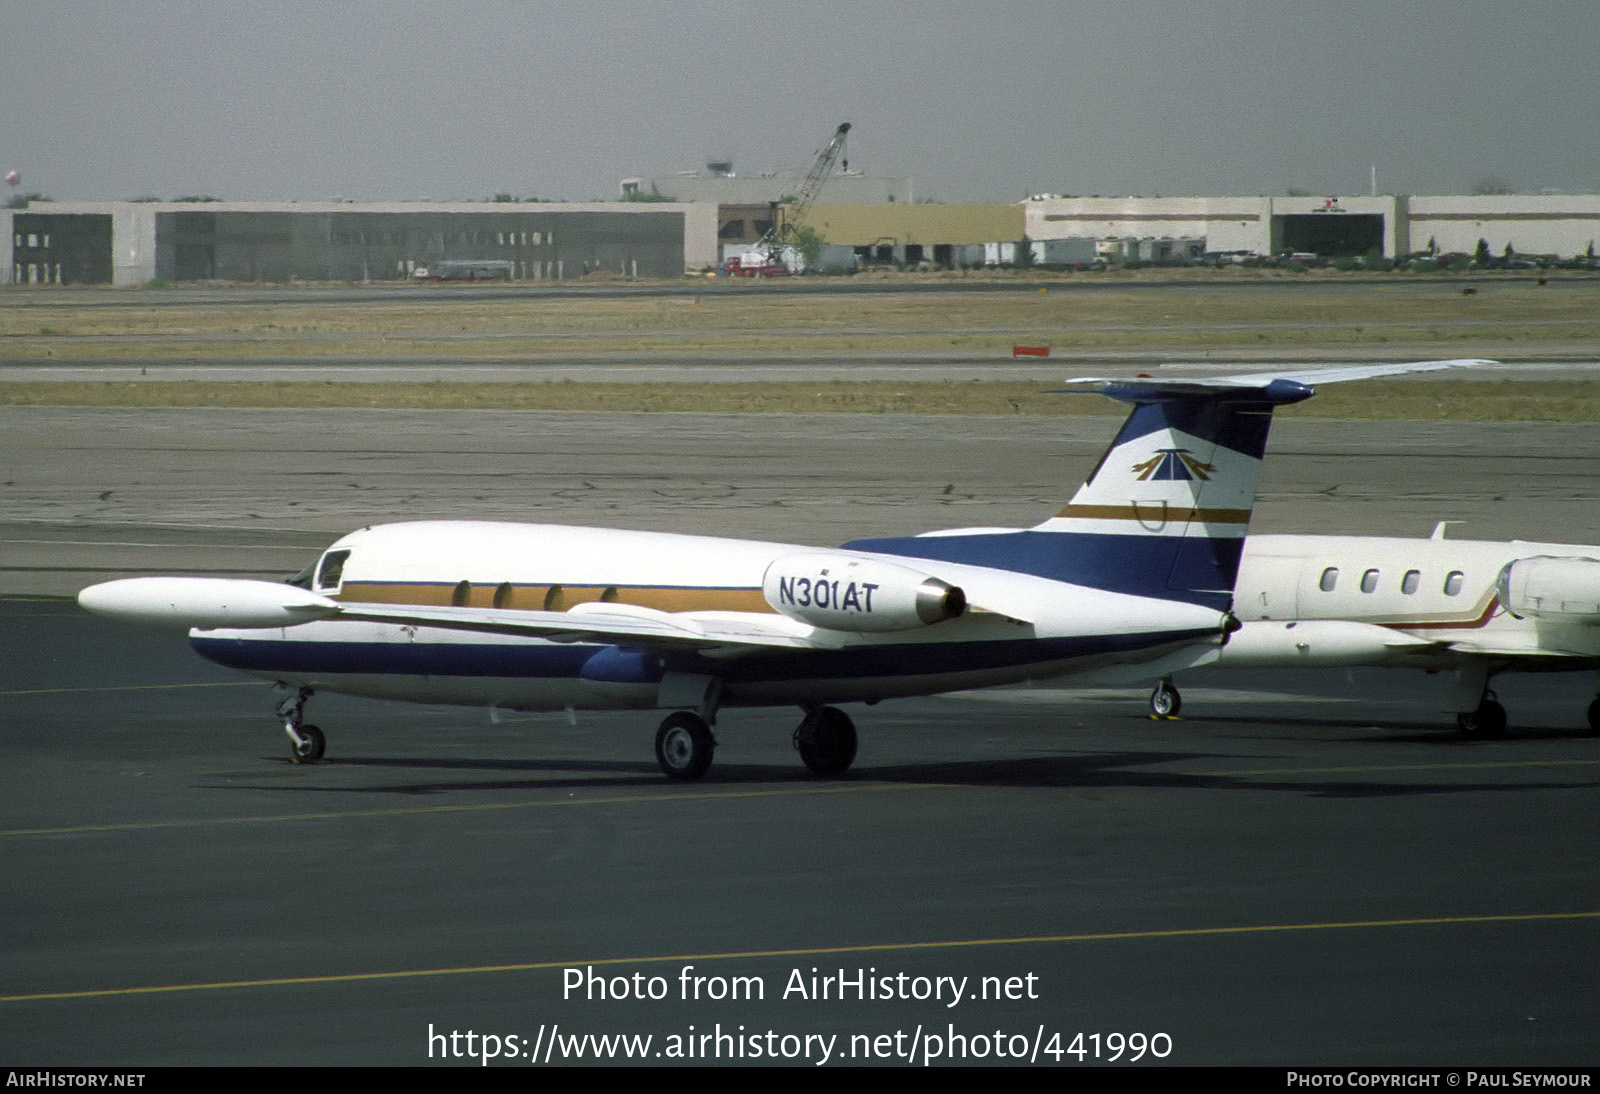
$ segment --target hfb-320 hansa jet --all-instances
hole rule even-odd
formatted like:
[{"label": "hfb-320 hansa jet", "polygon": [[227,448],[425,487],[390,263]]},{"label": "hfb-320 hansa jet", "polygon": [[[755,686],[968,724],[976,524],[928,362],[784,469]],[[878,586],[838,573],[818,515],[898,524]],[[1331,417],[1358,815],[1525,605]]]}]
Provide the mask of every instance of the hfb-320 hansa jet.
[{"label": "hfb-320 hansa jet", "polygon": [[528,710],[665,709],[654,746],[661,769],[673,779],[698,779],[712,763],[716,717],[724,707],[797,705],[805,712],[793,740],[806,767],[820,775],[842,774],[855,759],[857,740],[852,720],[833,704],[932,694],[1146,663],[1155,677],[1212,659],[1237,623],[1231,613],[1234,583],[1274,407],[1311,397],[1311,384],[1479,364],[1474,361],[1440,361],[1192,380],[1092,380],[1075,385],[1133,405],[1132,412],[1083,486],[1060,514],[1026,530],[968,529],[848,543],[836,549],[670,534],[514,523],[416,522],[368,527],[340,539],[292,583],[177,576],[125,579],[91,586],[78,599],[92,613],[187,628],[201,656],[294,689],[279,709],[297,762],[321,759],[326,739],[303,715],[307,701],[317,690],[410,701]]}]

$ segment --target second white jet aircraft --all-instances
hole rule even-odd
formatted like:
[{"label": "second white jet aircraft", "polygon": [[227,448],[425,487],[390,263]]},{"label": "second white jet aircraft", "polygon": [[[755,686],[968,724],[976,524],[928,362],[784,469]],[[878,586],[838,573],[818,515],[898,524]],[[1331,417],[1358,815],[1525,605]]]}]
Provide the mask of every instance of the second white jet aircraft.
[{"label": "second white jet aircraft", "polygon": [[[1213,664],[1223,668],[1399,667],[1450,674],[1445,702],[1465,735],[1495,737],[1507,730],[1507,713],[1489,686],[1494,676],[1507,673],[1600,670],[1600,546],[1515,541],[1499,542],[1447,538],[1443,522],[1429,538],[1322,535],[1262,535],[1249,538],[1239,572],[1234,612],[1242,624]],[[1170,677],[1158,684],[1150,699],[1157,716],[1176,715],[1182,700]],[[1590,732],[1600,733],[1600,698],[1590,700],[1585,718]]]}]

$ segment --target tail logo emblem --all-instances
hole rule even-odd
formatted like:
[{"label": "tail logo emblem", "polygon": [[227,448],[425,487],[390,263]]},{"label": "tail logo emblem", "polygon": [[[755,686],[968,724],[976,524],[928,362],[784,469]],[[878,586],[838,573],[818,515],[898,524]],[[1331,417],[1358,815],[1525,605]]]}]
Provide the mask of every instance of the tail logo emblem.
[{"label": "tail logo emblem", "polygon": [[1198,479],[1203,482],[1210,480],[1210,474],[1216,471],[1215,466],[1193,458],[1186,449],[1159,449],[1155,456],[1146,461],[1133,465],[1131,470],[1138,473],[1137,482],[1168,480],[1191,481]]}]

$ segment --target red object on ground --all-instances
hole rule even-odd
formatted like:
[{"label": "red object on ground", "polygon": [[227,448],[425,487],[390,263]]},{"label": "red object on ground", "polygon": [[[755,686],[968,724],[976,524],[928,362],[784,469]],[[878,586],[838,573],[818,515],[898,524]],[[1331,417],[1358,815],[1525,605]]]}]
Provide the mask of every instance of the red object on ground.
[{"label": "red object on ground", "polygon": [[1049,346],[1031,346],[1013,345],[1013,357],[1025,356],[1038,357],[1048,357],[1050,352]]}]

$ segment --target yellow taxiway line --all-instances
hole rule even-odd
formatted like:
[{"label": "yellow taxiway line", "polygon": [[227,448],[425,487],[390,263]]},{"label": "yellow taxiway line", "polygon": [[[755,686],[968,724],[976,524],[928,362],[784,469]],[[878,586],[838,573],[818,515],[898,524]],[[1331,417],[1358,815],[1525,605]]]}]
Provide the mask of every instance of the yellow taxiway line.
[{"label": "yellow taxiway line", "polygon": [[1600,911],[1583,912],[1470,915],[1330,922],[1199,927],[932,941],[582,959],[256,979],[0,995],[0,1004],[55,1000],[154,995],[196,991],[239,990],[291,986],[309,986],[537,971],[598,966],[641,965],[792,958],[919,951],[943,951],[989,947],[1230,936],[1334,930],[1536,923],[1600,919]]}]

